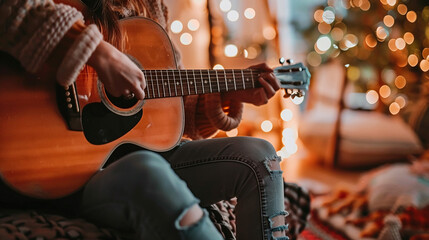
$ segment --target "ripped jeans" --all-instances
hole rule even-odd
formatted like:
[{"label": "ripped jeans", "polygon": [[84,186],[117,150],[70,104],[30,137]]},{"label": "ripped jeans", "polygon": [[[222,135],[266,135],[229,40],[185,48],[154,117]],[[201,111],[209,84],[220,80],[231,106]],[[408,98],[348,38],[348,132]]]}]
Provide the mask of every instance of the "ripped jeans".
[{"label": "ripped jeans", "polygon": [[282,174],[279,163],[279,158],[271,144],[264,140],[248,137],[235,137],[182,142],[179,146],[167,152],[157,153],[145,150],[141,150],[128,154],[111,164],[92,178],[84,189],[82,207],[82,214],[93,221],[125,231],[136,232],[138,239],[195,239],[223,239],[209,219],[206,210],[202,219],[188,227],[179,226],[179,221],[188,208],[197,203],[203,207],[208,206],[221,200],[228,200],[237,196],[236,214],[237,240],[264,239],[288,239],[284,237],[273,237],[279,232],[287,230],[284,224],[285,211]]}]

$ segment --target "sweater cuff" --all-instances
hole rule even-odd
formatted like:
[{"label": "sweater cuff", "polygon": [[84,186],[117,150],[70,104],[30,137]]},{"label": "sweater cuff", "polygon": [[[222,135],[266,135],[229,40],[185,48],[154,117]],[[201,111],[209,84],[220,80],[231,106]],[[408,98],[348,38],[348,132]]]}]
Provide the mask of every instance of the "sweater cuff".
[{"label": "sweater cuff", "polygon": [[205,95],[205,114],[208,119],[212,125],[219,129],[224,131],[228,131],[238,127],[242,119],[243,105],[241,102],[232,101],[230,102],[222,102],[221,99],[220,94],[209,94]]},{"label": "sweater cuff", "polygon": [[194,139],[199,139],[208,138],[216,134],[219,130],[228,131],[238,127],[242,117],[243,105],[241,102],[226,102],[222,103],[221,98],[219,94],[206,94],[199,96],[189,96],[185,98],[185,114],[186,118],[185,123],[185,136]]},{"label": "sweater cuff", "polygon": [[60,84],[64,86],[68,86],[74,82],[80,72],[82,68],[86,63],[96,48],[102,40],[103,37],[95,24],[91,24],[82,31],[82,32],[74,42],[66,54],[64,59],[61,64],[57,72],[57,79]]},{"label": "sweater cuff", "polygon": [[17,49],[18,55],[17,57],[26,70],[33,73],[40,69],[50,54],[60,41],[69,28],[77,21],[83,18],[82,14],[72,7],[62,4],[57,4],[55,7],[55,11],[43,25],[35,33],[29,40],[27,44],[21,49]]}]

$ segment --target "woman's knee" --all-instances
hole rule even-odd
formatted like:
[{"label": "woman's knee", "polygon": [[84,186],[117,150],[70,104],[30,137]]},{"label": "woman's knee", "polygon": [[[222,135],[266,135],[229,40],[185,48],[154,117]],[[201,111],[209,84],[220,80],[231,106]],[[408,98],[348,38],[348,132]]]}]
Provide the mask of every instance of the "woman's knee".
[{"label": "woman's knee", "polygon": [[272,144],[264,139],[249,137],[238,137],[233,140],[234,141],[235,149],[239,151],[241,155],[245,157],[246,161],[250,161],[252,164],[261,165],[265,167],[270,173],[275,172],[281,171],[280,164],[280,158],[277,154]]},{"label": "woman's knee", "polygon": [[128,189],[137,187],[141,188],[148,185],[152,185],[162,180],[165,175],[173,173],[170,166],[164,158],[157,154],[149,151],[139,151],[128,154],[110,165],[94,177],[95,179],[102,178],[102,182],[106,184],[111,184],[109,188],[112,190],[115,188],[122,189],[124,186]]}]

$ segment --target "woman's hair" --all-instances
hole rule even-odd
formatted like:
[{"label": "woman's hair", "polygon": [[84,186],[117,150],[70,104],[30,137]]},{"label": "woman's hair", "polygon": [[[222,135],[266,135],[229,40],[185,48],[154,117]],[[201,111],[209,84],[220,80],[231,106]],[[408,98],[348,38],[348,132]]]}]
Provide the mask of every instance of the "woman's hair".
[{"label": "woman's hair", "polygon": [[118,48],[121,49],[122,44],[121,39],[121,34],[118,22],[121,18],[132,16],[146,16],[146,9],[147,9],[143,0],[82,0],[87,7],[89,11],[89,21],[97,25],[102,32],[104,36],[105,40],[109,42]]},{"label": "woman's hair", "polygon": [[121,34],[118,21],[122,18],[133,16],[144,16],[152,19],[158,22],[164,27],[166,26],[168,11],[166,6],[162,0],[81,0],[87,7],[89,11],[89,21],[97,25],[103,33],[105,39],[119,49],[122,50]]}]

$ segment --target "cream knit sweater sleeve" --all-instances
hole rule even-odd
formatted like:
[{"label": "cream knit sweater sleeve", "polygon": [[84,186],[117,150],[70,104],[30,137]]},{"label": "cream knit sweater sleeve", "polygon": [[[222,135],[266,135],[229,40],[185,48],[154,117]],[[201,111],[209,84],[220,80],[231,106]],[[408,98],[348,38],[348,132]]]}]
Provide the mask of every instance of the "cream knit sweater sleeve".
[{"label": "cream knit sweater sleeve", "polygon": [[[63,4],[56,4],[51,0],[0,0],[0,50],[8,53],[17,59],[28,72],[35,73],[41,68],[57,45],[71,27],[78,21],[83,19],[82,14],[74,8]],[[74,41],[73,45],[66,53],[63,59],[58,60],[62,62],[56,74],[59,83],[65,86],[69,85],[74,81],[80,70],[102,39],[102,35],[95,26],[90,25],[84,29],[78,37]]]}]

